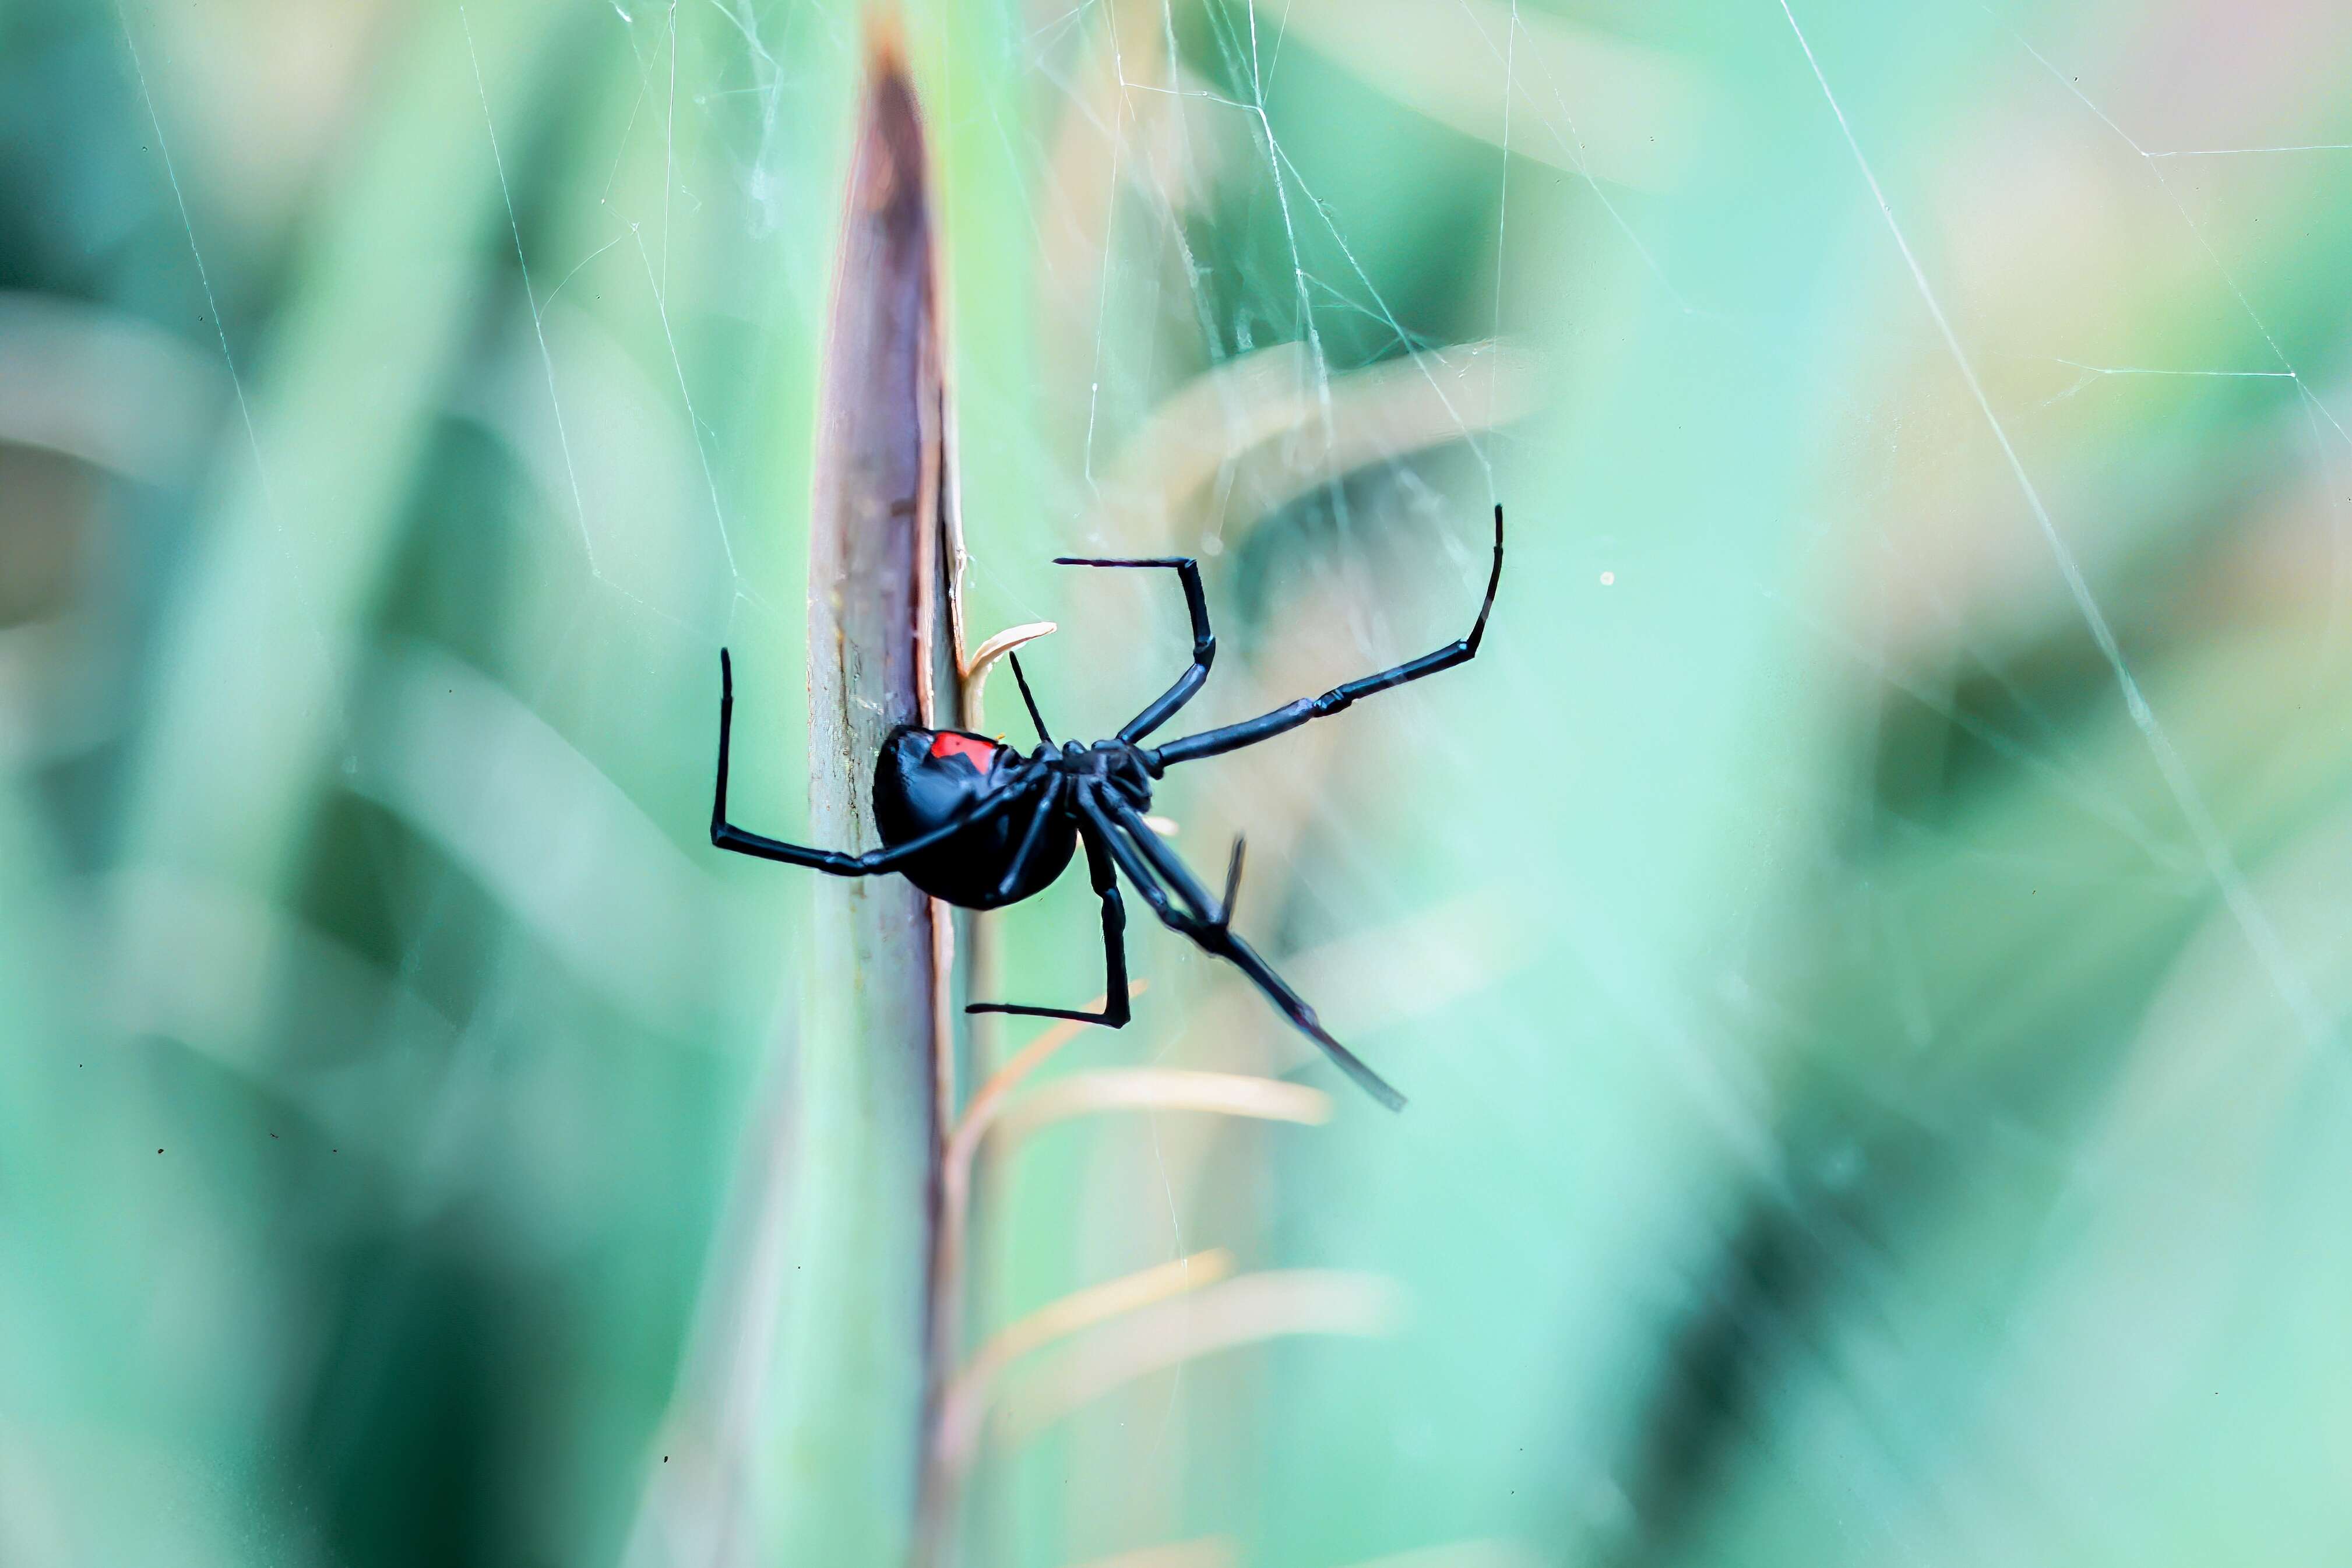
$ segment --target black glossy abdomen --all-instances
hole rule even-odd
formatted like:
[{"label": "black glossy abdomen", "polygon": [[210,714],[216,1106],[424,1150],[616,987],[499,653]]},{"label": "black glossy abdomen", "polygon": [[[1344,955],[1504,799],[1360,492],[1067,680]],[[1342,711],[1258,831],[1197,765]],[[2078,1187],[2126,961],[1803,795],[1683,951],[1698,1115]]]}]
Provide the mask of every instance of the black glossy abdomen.
[{"label": "black glossy abdomen", "polygon": [[[982,737],[902,726],[886,737],[876,767],[873,793],[877,826],[885,846],[903,843],[947,823],[999,790],[1013,788],[1030,797],[956,833],[898,868],[908,880],[929,894],[963,907],[985,910],[1017,902],[1050,885],[1071,862],[1077,843],[1075,826],[1067,817],[1047,822],[1021,879],[999,896],[999,886],[1045,796],[1042,786],[1009,781],[1018,755]],[[977,761],[985,747],[987,765]]]}]

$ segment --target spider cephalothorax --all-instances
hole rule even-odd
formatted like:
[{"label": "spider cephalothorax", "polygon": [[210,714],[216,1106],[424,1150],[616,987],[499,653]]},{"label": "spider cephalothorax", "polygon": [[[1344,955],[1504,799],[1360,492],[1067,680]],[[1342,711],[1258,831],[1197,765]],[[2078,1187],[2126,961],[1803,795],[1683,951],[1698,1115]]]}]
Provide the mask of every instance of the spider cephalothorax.
[{"label": "spider cephalothorax", "polygon": [[1174,764],[1244,747],[1349,706],[1361,697],[1466,662],[1475,655],[1497,591],[1503,559],[1503,513],[1496,506],[1491,577],[1469,635],[1422,657],[1247,720],[1150,747],[1141,742],[1184,705],[1205,682],[1215,651],[1197,564],[1188,557],[1126,559],[1059,559],[1056,564],[1174,570],[1185,593],[1194,640],[1192,663],[1170,689],[1109,738],[1087,746],[1052,741],[1016,658],[1013,667],[1042,744],[1027,756],[979,734],[900,726],[886,737],[876,766],[872,799],[884,848],[857,854],[796,845],[741,831],[727,821],[726,801],[732,700],[731,666],[723,649],[720,731],[711,837],[719,848],[846,876],[898,873],[931,895],[971,909],[992,909],[1024,900],[1055,882],[1083,843],[1101,913],[1108,970],[1105,1009],[1100,1013],[1002,1003],[975,1003],[966,1010],[1070,1019],[1120,1028],[1129,1019],[1118,875],[1125,874],[1163,923],[1242,970],[1350,1077],[1390,1109],[1402,1108],[1403,1097],[1323,1030],[1312,1009],[1229,926],[1244,855],[1236,840],[1222,898],[1212,896],[1145,821],[1153,781]]}]

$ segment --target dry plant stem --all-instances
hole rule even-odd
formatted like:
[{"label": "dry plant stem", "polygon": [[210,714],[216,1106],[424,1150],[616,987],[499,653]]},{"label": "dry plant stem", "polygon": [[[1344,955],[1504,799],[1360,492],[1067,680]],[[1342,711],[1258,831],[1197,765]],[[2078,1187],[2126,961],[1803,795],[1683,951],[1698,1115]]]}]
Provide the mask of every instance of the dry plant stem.
[{"label": "dry plant stem", "polygon": [[[945,1159],[945,1183],[951,1196],[967,1195],[971,1164],[980,1143],[1003,1108],[1007,1095],[1089,1026],[1076,1020],[1066,1020],[1044,1030],[977,1091],[950,1140]],[[1128,990],[1131,1000],[1143,995],[1149,983],[1139,979],[1131,982]],[[1098,1011],[1107,1004],[1107,997],[1098,996],[1084,1005],[1086,1010]]]},{"label": "dry plant stem", "polygon": [[[934,1315],[937,1362],[942,1369],[952,1364],[960,1345],[956,1331],[969,1218],[973,1159],[982,1138],[1003,1107],[1007,1092],[1088,1027],[1075,1020],[1065,1020],[1045,1030],[977,1091],[942,1152],[937,1278],[946,1285]],[[1146,984],[1138,980],[1129,987],[1130,997],[1141,995]],[[1100,1010],[1106,998],[1098,998],[1086,1005],[1088,1010]]]},{"label": "dry plant stem", "polygon": [[984,733],[986,722],[984,700],[986,680],[992,668],[999,659],[1024,645],[1057,630],[1056,622],[1040,622],[1018,625],[994,634],[982,643],[960,666],[964,704],[964,722],[968,727]]},{"label": "dry plant stem", "polygon": [[1114,1110],[1192,1111],[1310,1125],[1328,1123],[1333,1111],[1329,1095],[1312,1087],[1255,1075],[1145,1067],[1102,1070],[1075,1074],[1024,1098],[1000,1119],[1002,1147],[1011,1148],[1044,1126],[1073,1118]]},{"label": "dry plant stem", "polygon": [[[1011,1091],[1089,1027],[1072,1019],[1050,1026],[977,1090],[942,1151],[937,1232],[932,1271],[931,1360],[938,1375],[944,1376],[959,1357],[973,1162],[978,1147]],[[917,1562],[929,1564],[945,1561],[957,1505],[956,1477],[937,1462],[939,1445],[935,1436],[927,1449],[920,1509],[921,1521]],[[944,1396],[932,1403],[933,1431],[944,1417]],[[1146,984],[1139,979],[1130,985],[1129,997],[1140,996]],[[1085,1005],[1087,1010],[1100,1010],[1107,999],[1099,997]]]},{"label": "dry plant stem", "polygon": [[[794,1242],[797,1264],[779,1395],[775,1561],[898,1568],[910,1548],[931,1385],[929,1362],[940,1102],[953,1043],[945,971],[948,943],[928,899],[901,878],[814,879],[815,947],[801,1062],[802,1149]],[[844,208],[819,405],[809,584],[810,820],[820,842],[863,845],[879,841],[867,795],[871,760],[892,725],[929,720],[953,672],[945,588],[941,356],[924,141],[915,101],[895,46],[886,37],[871,46]]]},{"label": "dry plant stem", "polygon": [[1222,1281],[1234,1273],[1234,1256],[1223,1249],[1210,1249],[1074,1292],[1007,1326],[988,1340],[949,1384],[934,1438],[934,1461],[947,1476],[961,1479],[975,1457],[982,1421],[1001,1373],[1014,1361],[1057,1340],[1169,1298]]},{"label": "dry plant stem", "polygon": [[1538,1568],[1549,1559],[1531,1546],[1509,1539],[1480,1538],[1418,1548],[1357,1562],[1347,1568]]},{"label": "dry plant stem", "polygon": [[[942,1162],[939,1279],[961,1280],[973,1166],[991,1130],[1001,1130],[1006,1144],[1016,1143],[1039,1125],[1101,1110],[1122,1108],[1185,1109],[1318,1124],[1330,1116],[1330,1099],[1319,1091],[1271,1080],[1160,1069],[1086,1072],[1020,1103],[1008,1100],[1013,1091],[1085,1030],[1082,1023],[1065,1020],[1044,1030],[977,1092],[946,1145]],[[1001,1373],[1014,1360],[1057,1338],[1136,1312],[1177,1294],[1220,1283],[1233,1271],[1230,1253],[1213,1249],[1067,1295],[993,1335],[950,1380],[938,1403],[926,1480],[920,1563],[940,1562],[951,1533],[961,1482],[977,1453],[982,1419]],[[935,1354],[942,1365],[956,1348],[943,1312],[935,1319]],[[1145,984],[1138,980],[1129,995],[1140,995]],[[1104,998],[1087,1003],[1089,1010],[1100,1009]],[[950,1295],[942,1305],[961,1304]]]},{"label": "dry plant stem", "polygon": [[1071,1568],[1235,1568],[1241,1561],[1239,1546],[1231,1537],[1217,1536],[1136,1549],[1109,1557],[1097,1558]]},{"label": "dry plant stem", "polygon": [[1284,1335],[1323,1334],[1376,1337],[1394,1333],[1405,1318],[1402,1290],[1384,1277],[1349,1271],[1300,1269],[1262,1271],[1235,1278],[1129,1312],[1022,1383],[1020,1403],[995,1422],[1010,1443],[1025,1440],[1083,1406],[1141,1376],[1207,1354]]}]

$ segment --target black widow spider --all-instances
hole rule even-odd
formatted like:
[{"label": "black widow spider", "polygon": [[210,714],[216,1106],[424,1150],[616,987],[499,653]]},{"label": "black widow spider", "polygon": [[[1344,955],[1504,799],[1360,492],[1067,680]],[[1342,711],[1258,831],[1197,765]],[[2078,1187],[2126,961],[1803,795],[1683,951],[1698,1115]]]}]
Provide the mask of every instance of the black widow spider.
[{"label": "black widow spider", "polygon": [[1469,635],[1423,656],[1251,719],[1150,747],[1139,744],[1186,704],[1204,684],[1216,650],[1196,561],[1189,557],[1124,559],[1057,558],[1055,564],[1110,568],[1163,567],[1179,573],[1194,635],[1192,663],[1171,688],[1109,738],[1087,746],[1052,741],[1015,655],[1013,669],[1042,744],[1028,756],[978,734],[901,725],[886,736],[875,769],[872,801],[884,848],[857,854],[793,844],[742,831],[726,821],[732,665],[725,650],[711,840],[721,849],[847,877],[898,872],[931,896],[971,909],[992,909],[1024,900],[1055,882],[1082,841],[1100,907],[1107,970],[1105,1009],[1101,1013],[993,1002],[970,1004],[966,1010],[1073,1019],[1119,1029],[1129,1021],[1123,907],[1115,873],[1124,873],[1165,925],[1242,969],[1345,1073],[1390,1110],[1402,1109],[1404,1097],[1324,1030],[1313,1010],[1249,946],[1229,930],[1244,859],[1242,840],[1235,841],[1222,898],[1213,899],[1146,822],[1152,782],[1172,765],[1245,747],[1349,706],[1360,698],[1465,663],[1475,655],[1496,597],[1503,563],[1503,510],[1496,506],[1493,569]]}]

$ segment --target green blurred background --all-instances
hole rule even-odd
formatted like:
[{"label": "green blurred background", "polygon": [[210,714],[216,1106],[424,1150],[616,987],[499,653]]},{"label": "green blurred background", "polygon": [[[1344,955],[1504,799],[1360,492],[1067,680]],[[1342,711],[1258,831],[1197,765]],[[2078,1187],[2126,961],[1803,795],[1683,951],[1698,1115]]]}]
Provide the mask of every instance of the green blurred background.
[{"label": "green blurred background", "polygon": [[[1187,1320],[1139,1314],[1024,1360],[982,1442],[960,1547],[978,1565],[2309,1563],[2352,1553],[2352,1124],[2341,1023],[2352,1000],[2352,12],[2322,5],[1339,0],[935,4],[905,22],[940,164],[973,633],[1053,618],[1030,669],[1065,731],[1107,733],[1181,661],[1173,594],[1049,569],[1057,551],[1201,553],[1226,654],[1194,716],[1226,721],[1435,646],[1475,605],[1490,504],[1512,508],[1513,564],[1479,662],[1166,787],[1196,863],[1252,835],[1243,925],[1413,1104],[1385,1116],[1183,943],[1139,931],[1139,1023],[1072,1044],[1052,1075],[1135,1062],[1286,1074],[1332,1093],[1322,1126],[1132,1110],[1062,1122],[996,1150],[980,1200],[976,1333],[1131,1271],[1219,1248],[1265,1286],[1237,1343],[1151,1371]],[[772,1562],[774,1342],[793,1304],[789,1188],[806,880],[703,842],[719,644],[736,651],[738,820],[790,837],[805,819],[803,601],[813,396],[862,22],[845,3],[622,0],[0,0],[0,1562],[14,1564],[726,1564]],[[994,921],[996,976],[1021,999],[1083,998],[1099,980],[1091,904],[1076,883]]]}]

